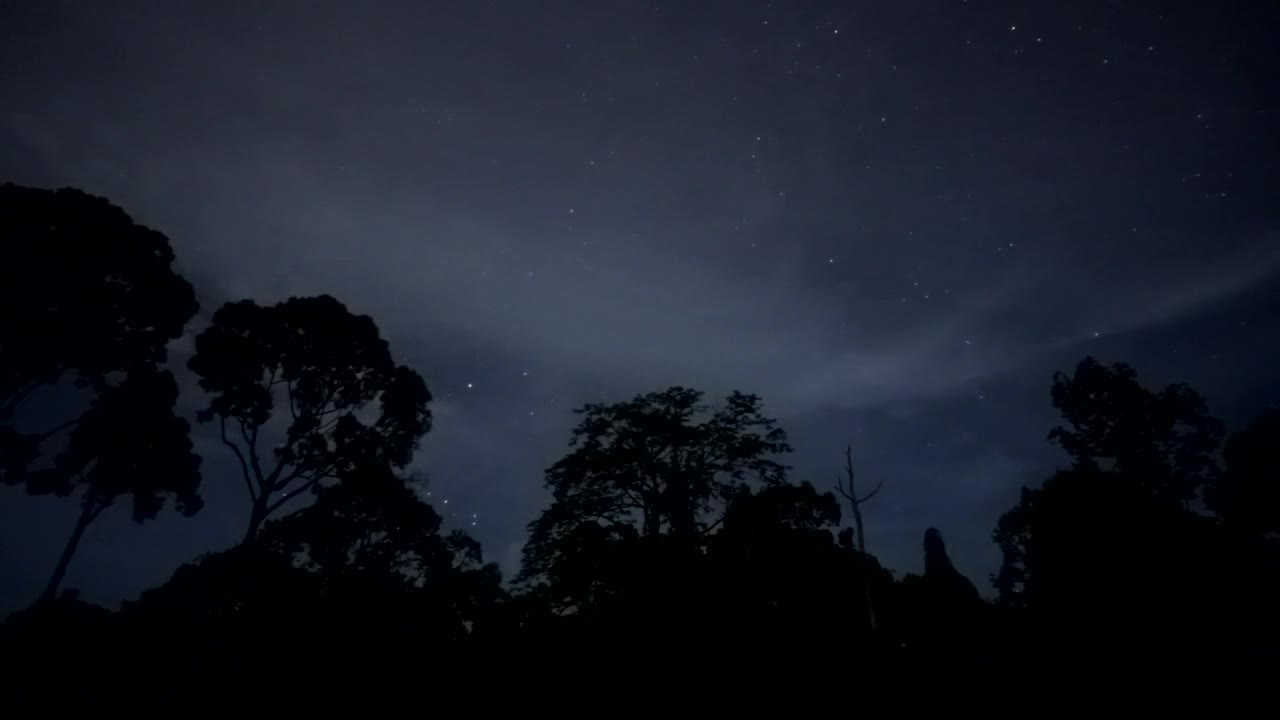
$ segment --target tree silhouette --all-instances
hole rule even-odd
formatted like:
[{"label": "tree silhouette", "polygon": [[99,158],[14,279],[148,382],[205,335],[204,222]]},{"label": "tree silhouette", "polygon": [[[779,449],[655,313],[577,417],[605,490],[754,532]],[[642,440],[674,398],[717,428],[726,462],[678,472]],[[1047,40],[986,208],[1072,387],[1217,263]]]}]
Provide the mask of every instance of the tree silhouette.
[{"label": "tree silhouette", "polygon": [[[215,313],[212,325],[197,338],[195,355],[188,365],[201,379],[200,386],[213,396],[210,405],[197,416],[201,422],[217,421],[222,442],[235,454],[252,503],[245,541],[253,539],[264,520],[299,493],[346,476],[355,476],[355,468],[383,465],[399,469],[408,463],[420,437],[430,428],[429,393],[420,376],[406,366],[396,366],[372,319],[351,313],[331,296],[292,299],[265,308],[247,300],[226,304]],[[264,451],[267,443],[274,443],[269,458]]]},{"label": "tree silhouette", "polygon": [[738,632],[744,622],[753,625],[757,639],[767,631],[778,633],[772,640],[798,642],[803,634],[839,629],[844,633],[865,630],[866,607],[859,607],[870,599],[873,586],[888,583],[873,560],[850,545],[838,542],[835,532],[842,518],[838,502],[831,493],[819,494],[808,482],[797,485],[786,483],[738,493],[727,510],[722,527],[709,539],[707,552],[719,614],[729,616]]},{"label": "tree silhouette", "polygon": [[1139,591],[1137,579],[1166,551],[1170,519],[1175,510],[1154,500],[1132,479],[1098,471],[1075,470],[1058,472],[1038,489],[1024,491],[1020,505],[1000,519],[995,536],[1005,558],[995,582],[1005,601],[1054,613],[1077,612],[1079,617],[1105,612],[1108,606],[1118,610],[1117,602]]},{"label": "tree silhouette", "polygon": [[188,517],[198,511],[202,504],[198,493],[200,458],[191,452],[188,423],[172,414],[178,391],[171,373],[145,367],[131,371],[123,383],[104,389],[72,433],[68,447],[57,459],[56,467],[32,473],[27,486],[34,493],[70,494],[77,486],[81,487],[81,513],[42,596],[43,601],[53,600],[86,528],[123,494],[132,497],[132,517],[138,524],[155,517],[163,506],[166,495],[175,498],[177,509]]},{"label": "tree silhouette", "polygon": [[1227,469],[1206,492],[1206,504],[1228,523],[1249,533],[1258,534],[1280,531],[1280,409],[1273,408],[1257,416],[1246,429],[1233,434],[1226,443],[1223,454]]},{"label": "tree silhouette", "polygon": [[[878,493],[882,486],[882,482],[876,484],[874,488],[864,496],[859,497],[855,485],[855,475],[852,464],[852,453],[851,446],[847,446],[845,452],[844,478],[837,478],[836,488],[849,504],[853,519],[853,530],[858,552],[867,554],[861,507]],[[865,601],[869,626],[873,631],[878,625],[872,600],[869,580],[864,589]]]},{"label": "tree silhouette", "polygon": [[454,635],[489,611],[501,595],[497,565],[483,563],[480,545],[460,530],[441,535],[441,517],[402,479],[383,468],[360,469],[360,480],[320,488],[315,503],[285,518],[267,524],[261,535],[262,542],[272,551],[290,558],[294,565],[317,576],[320,592],[343,600],[341,604],[347,608],[371,596],[371,587],[385,587],[384,596],[413,597],[407,605]]},{"label": "tree silhouette", "polygon": [[1114,470],[1137,480],[1157,495],[1187,504],[1204,484],[1214,481],[1217,467],[1212,456],[1222,438],[1222,422],[1208,415],[1206,403],[1197,392],[1180,383],[1154,393],[1138,384],[1135,370],[1121,362],[1107,367],[1088,356],[1079,363],[1072,377],[1056,372],[1052,390],[1053,402],[1069,425],[1055,427],[1048,437],[1062,446],[1074,460],[1075,468]]},{"label": "tree silhouette", "polygon": [[[679,641],[689,654],[704,661],[688,671],[696,687],[707,676],[719,678],[719,688],[713,686],[710,696],[738,703],[744,715],[759,710],[758,703],[767,696],[795,711],[815,709],[831,702],[825,695],[803,690],[809,683],[831,683],[840,688],[878,685],[882,672],[879,640],[867,623],[869,604],[884,600],[892,590],[892,578],[873,558],[855,549],[850,534],[836,540],[842,512],[834,494],[817,492],[810,483],[784,483],[735,494],[720,528],[708,538],[701,582],[693,587],[708,595],[696,624]],[[854,702],[864,709],[873,699],[867,696]]]},{"label": "tree silhouette", "polygon": [[167,238],[162,233],[134,223],[124,211],[101,198],[72,189],[42,190],[5,183],[0,189],[0,329],[0,477],[19,483],[23,471],[38,455],[42,442],[77,423],[76,417],[35,433],[20,433],[11,425],[16,411],[39,389],[69,378],[79,386],[102,390],[111,384],[116,373],[144,364],[158,364],[164,361],[166,342],[179,336],[197,307],[191,286],[172,270],[173,255]]},{"label": "tree silhouette", "polygon": [[474,630],[488,622],[504,598],[496,566],[482,562],[478,544],[460,532],[441,534],[441,519],[406,482],[383,467],[356,469],[362,475],[321,487],[314,503],[294,513],[265,523],[257,539],[177,569],[170,581],[125,608],[152,656],[187,656],[192,646],[200,648],[196,667],[154,669],[165,678],[172,672],[174,684],[192,671],[236,695],[290,700],[301,688],[323,697],[348,696],[363,701],[400,688],[425,672],[447,672]]},{"label": "tree silhouette", "polygon": [[1058,472],[1039,489],[1024,489],[1019,504],[1001,518],[993,536],[1003,552],[1003,565],[993,581],[1005,603],[1034,608],[1040,613],[1096,629],[1120,620],[1154,626],[1190,612],[1192,596],[1205,593],[1207,569],[1191,570],[1204,559],[1212,539],[1206,534],[1204,520],[1185,509],[1202,484],[1214,480],[1216,468],[1212,456],[1221,433],[1221,423],[1208,415],[1203,398],[1182,384],[1155,393],[1140,386],[1133,370],[1124,364],[1106,367],[1087,357],[1077,368],[1073,378],[1056,374],[1052,398],[1071,428],[1055,428],[1049,437],[1063,446],[1075,460],[1072,470]]},{"label": "tree silhouette", "polygon": [[519,579],[523,582],[548,584],[557,605],[571,606],[586,599],[572,594],[579,584],[568,581],[571,574],[606,563],[608,548],[629,548],[633,541],[671,536],[676,544],[649,542],[644,547],[695,546],[703,535],[718,525],[729,500],[744,488],[748,479],[768,486],[785,481],[786,468],[773,458],[789,451],[784,432],[762,413],[759,397],[733,392],[718,409],[703,404],[701,391],[675,387],[611,405],[590,404],[576,412],[583,417],[571,436],[572,452],[547,470],[546,482],[554,501],[532,524]]}]

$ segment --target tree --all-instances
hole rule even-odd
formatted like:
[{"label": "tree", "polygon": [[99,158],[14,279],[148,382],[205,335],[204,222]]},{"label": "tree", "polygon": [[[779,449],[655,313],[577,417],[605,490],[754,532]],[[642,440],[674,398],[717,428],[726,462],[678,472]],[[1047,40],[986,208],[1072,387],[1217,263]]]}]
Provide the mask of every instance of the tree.
[{"label": "tree", "polygon": [[168,585],[144,595],[143,603],[181,613],[192,623],[236,619],[250,625],[274,625],[305,616],[345,615],[345,625],[414,621],[414,625],[430,624],[436,629],[435,640],[457,636],[501,595],[497,565],[483,563],[479,545],[459,530],[443,535],[440,516],[402,479],[383,468],[360,470],[361,478],[319,488],[315,502],[289,515],[266,523],[257,540],[180,569]]},{"label": "tree", "polygon": [[740,633],[744,625],[752,626],[752,642],[760,642],[768,632],[774,640],[795,643],[802,636],[837,627],[847,631],[864,629],[865,608],[857,607],[869,598],[872,581],[879,575],[872,559],[837,540],[835,532],[841,520],[840,504],[831,493],[818,493],[810,483],[783,483],[737,494],[727,509],[722,527],[708,540],[708,556],[712,591],[718,598],[714,615],[731,621],[730,631]]},{"label": "tree", "polygon": [[1075,619],[1133,617],[1143,606],[1173,607],[1161,594],[1187,599],[1192,556],[1204,556],[1196,542],[1208,542],[1199,522],[1186,508],[1202,486],[1214,479],[1217,470],[1212,456],[1221,435],[1221,422],[1209,416],[1203,398],[1185,385],[1172,385],[1156,393],[1141,386],[1133,369],[1123,363],[1107,367],[1085,357],[1071,377],[1056,373],[1051,396],[1069,426],[1054,428],[1048,437],[1062,446],[1074,459],[1073,468],[1057,473],[1039,489],[1023,489],[1019,504],[1001,518],[993,535],[1005,558],[994,582],[1004,602],[1069,615]]},{"label": "tree", "polygon": [[563,608],[587,599],[573,596],[565,571],[612,544],[628,547],[631,540],[673,539],[663,547],[695,547],[704,535],[719,524],[728,503],[750,480],[767,486],[785,482],[786,468],[773,458],[789,451],[784,432],[762,413],[760,398],[734,391],[722,406],[714,409],[703,403],[703,393],[679,386],[610,405],[589,404],[576,412],[583,417],[571,436],[571,453],[547,470],[546,481],[554,502],[531,525],[520,580],[530,583],[557,581],[552,590],[555,603]]},{"label": "tree", "polygon": [[[844,478],[837,478],[836,488],[849,504],[853,518],[853,527],[857,551],[867,555],[864,531],[864,525],[861,512],[861,505],[867,502],[875,496],[882,487],[882,482],[876,484],[874,488],[863,497],[859,498],[855,487],[855,474],[852,467],[851,446],[847,446],[845,452]],[[868,579],[864,586],[865,592],[865,601],[869,626],[873,631],[878,627]]]},{"label": "tree", "polygon": [[122,384],[104,389],[73,431],[67,449],[57,458],[56,467],[31,474],[29,489],[36,493],[70,494],[77,486],[82,487],[80,516],[41,598],[46,601],[53,600],[86,528],[122,495],[132,496],[132,518],[139,524],[155,517],[162,508],[166,497],[174,497],[178,510],[189,517],[203,506],[198,493],[200,458],[192,452],[188,422],[172,414],[178,391],[171,373],[144,367],[131,371]]},{"label": "tree", "polygon": [[1073,469],[1058,472],[1038,489],[1023,489],[1020,504],[1000,518],[994,536],[1002,551],[1003,563],[994,583],[1003,600],[1011,604],[1032,607],[1045,612],[1071,613],[1081,618],[1103,612],[1122,613],[1123,606],[1135,607],[1145,599],[1159,596],[1175,580],[1167,575],[1178,551],[1188,535],[1181,517],[1188,514],[1180,507],[1152,495],[1149,487],[1124,474],[1093,469]]},{"label": "tree", "polygon": [[[408,367],[394,365],[387,345],[369,316],[351,314],[339,301],[329,296],[294,298],[265,308],[247,300],[226,304],[215,313],[212,325],[197,338],[195,355],[189,362],[190,369],[201,377],[200,386],[213,396],[208,407],[197,415],[201,422],[216,421],[222,441],[236,456],[252,503],[245,542],[255,537],[264,520],[299,493],[345,477],[359,477],[355,469],[381,466],[403,468],[411,459],[419,438],[430,428],[429,393],[420,376]],[[270,457],[263,451],[266,443],[275,441]],[[272,424],[278,417],[286,427]]]},{"label": "tree", "polygon": [[1088,356],[1079,363],[1072,377],[1056,372],[1052,390],[1053,402],[1069,425],[1055,427],[1048,436],[1064,448],[1073,459],[1076,468],[1113,470],[1131,477],[1159,497],[1185,504],[1194,499],[1202,486],[1215,480],[1217,466],[1212,455],[1221,441],[1223,423],[1209,415],[1203,397],[1183,384],[1173,384],[1156,393],[1141,386],[1132,367],[1119,363],[1107,367]]},{"label": "tree", "polygon": [[41,444],[55,434],[76,425],[77,417],[32,434],[20,433],[10,424],[25,400],[38,390],[69,378],[77,385],[101,391],[118,379],[118,373],[140,365],[161,363],[165,360],[167,342],[178,337],[197,307],[191,285],[172,270],[173,254],[164,234],[135,223],[124,211],[101,198],[72,189],[42,190],[5,183],[0,189],[0,355],[0,474],[10,482],[20,482],[23,470],[38,456]]},{"label": "tree", "polygon": [[[303,685],[330,696],[337,691],[363,700],[449,668],[469,646],[472,631],[488,622],[504,597],[497,568],[483,563],[478,544],[460,532],[442,533],[440,516],[402,479],[383,467],[357,469],[361,475],[320,487],[314,503],[291,514],[265,523],[257,540],[180,567],[171,580],[124,608],[150,650],[138,655],[164,657],[200,648],[197,668],[178,668],[173,683],[195,671],[242,699],[245,694],[290,700]],[[175,671],[167,666],[154,669],[161,678]],[[175,640],[174,627],[183,631]]]},{"label": "tree", "polygon": [[1246,429],[1233,434],[1224,447],[1226,470],[1206,492],[1206,504],[1228,524],[1253,534],[1280,532],[1280,409],[1273,408],[1257,416]]},{"label": "tree", "polygon": [[882,668],[877,668],[877,637],[869,632],[868,611],[872,598],[882,599],[892,587],[892,577],[871,557],[856,550],[849,533],[836,540],[841,518],[840,503],[832,493],[819,493],[810,483],[784,483],[736,493],[719,528],[707,539],[700,591],[706,593],[701,617],[679,641],[686,647],[698,647],[693,655],[708,666],[694,671],[700,683],[705,676],[718,678],[725,695],[749,686],[757,699],[771,687],[783,689],[792,703],[797,689],[813,682],[839,687],[876,685]]},{"label": "tree", "polygon": [[[347,608],[372,601],[382,605],[381,613],[387,613],[387,599],[401,598],[406,612],[428,620],[454,635],[492,609],[501,594],[497,565],[483,563],[480,545],[460,530],[441,534],[442,519],[404,480],[382,467],[357,470],[364,475],[356,482],[345,482],[319,489],[315,503],[264,527],[261,538],[265,548],[289,558],[296,567],[314,574],[319,581],[318,591],[329,596],[336,606]],[[381,600],[373,589],[384,588]]]}]

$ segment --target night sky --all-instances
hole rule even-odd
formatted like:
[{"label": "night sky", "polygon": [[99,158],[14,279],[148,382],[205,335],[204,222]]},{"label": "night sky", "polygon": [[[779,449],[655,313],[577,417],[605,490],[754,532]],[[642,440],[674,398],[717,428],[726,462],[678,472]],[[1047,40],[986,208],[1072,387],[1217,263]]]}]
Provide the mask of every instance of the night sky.
[{"label": "night sky", "polygon": [[[793,438],[793,478],[829,488],[850,442],[861,482],[886,485],[866,509],[869,549],[900,573],[920,571],[922,531],[939,527],[959,568],[985,590],[999,557],[989,532],[1024,483],[1036,483],[1066,459],[1045,440],[1056,418],[1048,394],[1053,370],[1069,370],[1083,355],[1132,363],[1149,385],[1189,381],[1233,430],[1280,397],[1280,5],[1256,2],[616,2],[60,2],[0,2],[0,179],[41,187],[74,186],[105,197],[170,237],[182,273],[196,285],[203,310],[169,356],[188,390],[181,403],[189,417],[202,402],[185,366],[194,335],[224,300],[329,293],[377,321],[397,357],[420,371],[435,395],[435,424],[414,466],[430,475],[431,502],[457,525],[472,531],[510,575],[528,523],[545,502],[541,471],[565,452],[574,407],[682,384],[720,395],[732,389],[758,393]],[[249,505],[224,449],[200,429],[206,509],[192,520],[169,513],[141,528],[117,508],[91,527],[65,582],[108,606],[164,581],[180,563],[240,540]],[[74,500],[30,497],[0,487],[0,611],[34,600],[74,523]]]}]

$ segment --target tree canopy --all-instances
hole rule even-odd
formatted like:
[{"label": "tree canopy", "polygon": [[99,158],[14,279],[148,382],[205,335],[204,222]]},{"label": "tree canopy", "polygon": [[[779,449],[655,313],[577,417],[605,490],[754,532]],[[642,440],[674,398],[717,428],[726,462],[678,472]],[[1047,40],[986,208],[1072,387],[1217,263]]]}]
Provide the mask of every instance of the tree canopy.
[{"label": "tree canopy", "polygon": [[[1071,374],[1054,375],[1051,396],[1063,422],[1048,434],[1072,459],[1001,516],[992,536],[1003,555],[993,604],[956,567],[937,528],[925,529],[916,572],[898,579],[868,552],[860,507],[880,489],[856,491],[851,446],[837,490],[848,500],[854,527],[845,527],[837,497],[790,478],[788,438],[754,395],[735,392],[713,404],[700,391],[678,387],[580,408],[567,453],[544,472],[550,502],[530,525],[517,582],[507,588],[479,545],[424,501],[422,480],[410,471],[419,438],[431,428],[430,393],[416,371],[395,362],[375,323],[328,296],[294,298],[266,307],[249,300],[224,304],[199,336],[189,365],[206,395],[198,438],[175,410],[184,387],[164,365],[164,347],[195,309],[189,286],[173,272],[167,241],[102,200],[74,191],[42,191],[0,187],[0,225],[6,232],[0,335],[0,472],[31,494],[79,495],[79,517],[41,600],[0,625],[0,680],[8,704],[48,708],[65,699],[141,712],[176,709],[230,714],[269,704],[352,702],[365,712],[380,699],[401,707],[419,686],[494,715],[550,706],[562,714],[812,715],[984,707],[1036,714],[1066,695],[1185,707],[1197,698],[1219,712],[1226,697],[1267,698],[1280,640],[1280,411],[1271,408],[1227,441],[1221,469],[1216,452],[1224,430],[1199,394],[1182,384],[1148,390],[1130,366],[1083,359]],[[85,531],[106,509],[128,502],[137,524],[156,518],[168,502],[186,516],[199,511],[202,461],[195,448],[224,445],[251,499],[246,541],[179,567],[167,582],[111,612],[60,586]],[[18,432],[24,401],[43,386],[80,384],[86,409],[48,429]],[[920,535],[886,521],[876,531]],[[908,482],[890,482],[897,493],[919,492]],[[279,511],[305,490],[309,502]]]},{"label": "tree canopy", "polygon": [[85,528],[122,495],[132,498],[132,519],[140,524],[157,516],[167,497],[173,497],[178,511],[189,517],[203,506],[198,492],[201,458],[192,452],[188,422],[175,416],[172,409],[179,393],[171,373],[147,368],[131,371],[121,385],[105,388],[77,425],[64,452],[58,456],[55,467],[31,473],[28,488],[33,493],[69,494],[80,486],[82,514],[45,592],[46,599],[54,596]]},{"label": "tree canopy", "polygon": [[1204,398],[1184,384],[1175,384],[1154,392],[1139,384],[1134,369],[1122,363],[1106,366],[1087,356],[1078,364],[1072,376],[1055,373],[1052,391],[1053,403],[1068,425],[1055,427],[1048,436],[1072,457],[1077,468],[1113,470],[1140,482],[1162,498],[1186,503],[1196,497],[1201,487],[1215,478],[1217,469],[1213,456],[1222,438],[1222,422],[1210,416]]},{"label": "tree canopy", "polygon": [[162,233],[136,223],[122,210],[106,200],[74,189],[44,190],[6,183],[0,186],[0,354],[0,474],[12,482],[22,481],[22,473],[39,454],[42,443],[57,432],[75,424],[75,418],[40,431],[19,433],[13,425],[14,415],[36,391],[65,380],[99,391],[118,381],[118,375],[136,367],[158,365],[165,360],[167,342],[180,336],[186,323],[198,309],[192,286],[173,270],[174,257],[168,239]]},{"label": "tree canopy", "polygon": [[215,313],[212,325],[197,337],[195,354],[188,363],[212,401],[197,417],[203,422],[216,422],[221,440],[236,457],[252,504],[246,539],[253,539],[264,520],[299,493],[356,473],[360,467],[404,467],[411,459],[419,438],[430,429],[430,394],[420,376],[405,365],[396,365],[374,322],[367,316],[353,314],[331,296],[292,299],[265,308],[249,300],[227,303]]},{"label": "tree canopy", "polygon": [[610,405],[590,404],[577,411],[581,419],[571,436],[571,452],[546,471],[546,484],[552,495],[552,504],[530,526],[530,539],[525,548],[521,578],[527,582],[560,583],[566,579],[565,569],[590,560],[600,549],[631,539],[671,535],[688,544],[720,523],[729,501],[751,482],[766,486],[785,482],[787,468],[776,459],[790,450],[784,431],[762,413],[759,397],[733,392],[720,407],[707,406],[700,391],[675,387]]}]

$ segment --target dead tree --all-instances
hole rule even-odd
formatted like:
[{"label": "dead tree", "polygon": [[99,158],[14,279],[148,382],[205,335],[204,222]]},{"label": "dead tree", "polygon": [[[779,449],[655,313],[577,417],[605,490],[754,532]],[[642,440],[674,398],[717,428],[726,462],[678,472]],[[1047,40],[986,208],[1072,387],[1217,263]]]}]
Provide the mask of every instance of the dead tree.
[{"label": "dead tree", "polygon": [[[863,555],[867,554],[864,531],[864,525],[861,513],[861,505],[875,496],[882,487],[883,481],[879,482],[867,495],[859,498],[855,488],[855,474],[852,467],[851,452],[851,446],[847,446],[845,452],[844,478],[837,478],[836,488],[845,499],[849,502],[852,512],[857,549]],[[877,627],[876,616],[872,602],[870,587],[870,572],[863,572],[864,592],[868,615],[869,624],[873,632]]]}]

